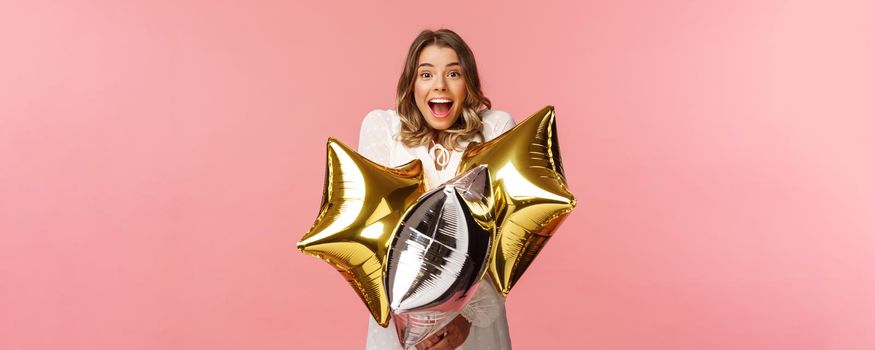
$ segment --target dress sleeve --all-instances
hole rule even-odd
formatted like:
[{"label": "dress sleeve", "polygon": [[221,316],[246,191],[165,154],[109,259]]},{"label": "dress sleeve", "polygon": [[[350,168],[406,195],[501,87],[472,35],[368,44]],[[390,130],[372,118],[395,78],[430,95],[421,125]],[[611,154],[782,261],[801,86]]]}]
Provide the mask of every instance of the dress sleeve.
[{"label": "dress sleeve", "polygon": [[360,127],[358,153],[375,162],[384,166],[388,166],[390,152],[391,130],[390,120],[388,119],[386,114],[379,110],[375,110],[368,113],[364,118]]},{"label": "dress sleeve", "polygon": [[504,300],[495,289],[490,278],[486,276],[481,281],[474,295],[462,309],[460,314],[464,317],[476,327],[488,327],[499,317],[504,306]]},{"label": "dress sleeve", "polygon": [[495,135],[497,136],[502,134],[508,131],[514,127],[515,126],[515,122],[509,114],[506,114],[507,118],[505,119],[507,119],[497,131]]},{"label": "dress sleeve", "polygon": [[488,125],[484,125],[490,127],[489,131],[484,133],[487,141],[491,140],[507,131],[511,129],[515,126],[515,123],[511,116],[507,113],[502,111],[494,111],[490,117],[493,118]]}]

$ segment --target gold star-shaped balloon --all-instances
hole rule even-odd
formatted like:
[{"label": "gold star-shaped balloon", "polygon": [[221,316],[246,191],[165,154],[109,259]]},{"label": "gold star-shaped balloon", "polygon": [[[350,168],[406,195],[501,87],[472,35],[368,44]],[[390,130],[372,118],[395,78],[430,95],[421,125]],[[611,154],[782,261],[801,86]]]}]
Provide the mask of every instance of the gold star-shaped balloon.
[{"label": "gold star-shaped balloon", "polygon": [[554,231],[576,204],[576,200],[567,187],[562,166],[556,132],[555,112],[553,106],[547,106],[510,130],[494,139],[481,144],[470,144],[463,155],[457,173],[462,173],[481,164],[488,165],[494,192],[496,224],[498,231],[493,257],[489,265],[489,273],[497,290],[505,297],[551,237]]},{"label": "gold star-shaped balloon", "polygon": [[424,193],[425,187],[421,161],[414,160],[398,168],[385,167],[371,161],[334,139],[329,139],[327,146],[327,167],[321,209],[313,226],[297,244],[298,249],[307,254],[322,258],[337,269],[355,289],[377,322],[384,327],[388,325],[390,315],[387,295],[383,282],[383,269],[393,234],[404,212]]}]

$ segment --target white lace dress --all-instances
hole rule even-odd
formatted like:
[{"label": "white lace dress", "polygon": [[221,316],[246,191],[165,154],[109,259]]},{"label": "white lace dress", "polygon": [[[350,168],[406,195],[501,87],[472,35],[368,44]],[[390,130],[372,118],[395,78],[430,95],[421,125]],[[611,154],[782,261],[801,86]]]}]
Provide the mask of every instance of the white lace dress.
[{"label": "white lace dress", "polygon": [[[374,110],[367,114],[361,125],[358,152],[366,157],[379,164],[396,167],[418,158],[422,160],[428,188],[433,188],[454,177],[459,164],[462,151],[451,151],[450,162],[443,170],[437,170],[425,146],[407,147],[398,138],[400,127],[400,119],[394,110]],[[492,285],[490,278],[486,276],[469,302],[462,310],[461,314],[473,324],[465,342],[457,350],[498,350],[511,349],[511,344],[505,310],[505,301]],[[369,314],[368,317],[369,326],[366,346],[366,350],[397,350],[401,349],[394,325],[391,320],[387,328],[380,327]],[[509,114],[501,111],[488,110],[480,114],[483,122],[482,137],[478,135],[471,141],[487,141],[514,127],[514,122]]]}]

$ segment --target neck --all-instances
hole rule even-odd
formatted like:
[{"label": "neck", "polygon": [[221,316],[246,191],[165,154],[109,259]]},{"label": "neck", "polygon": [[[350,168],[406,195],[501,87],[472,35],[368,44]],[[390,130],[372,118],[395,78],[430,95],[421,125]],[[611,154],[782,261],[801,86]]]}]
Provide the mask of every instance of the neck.
[{"label": "neck", "polygon": [[440,143],[439,142],[440,131],[438,130],[433,130],[432,135],[432,141],[436,144]]}]

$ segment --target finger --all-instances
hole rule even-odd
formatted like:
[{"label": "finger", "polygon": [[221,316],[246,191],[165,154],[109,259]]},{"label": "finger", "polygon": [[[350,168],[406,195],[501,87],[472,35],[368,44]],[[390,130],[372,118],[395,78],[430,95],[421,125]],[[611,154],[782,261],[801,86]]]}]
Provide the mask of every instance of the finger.
[{"label": "finger", "polygon": [[426,350],[430,348],[433,344],[429,339],[426,339],[416,344],[416,346],[417,350]]},{"label": "finger", "polygon": [[432,344],[436,344],[437,343],[441,340],[446,337],[449,332],[449,328],[443,328],[428,338],[431,340]]},{"label": "finger", "polygon": [[449,337],[443,339],[436,344],[429,348],[427,349],[430,350],[452,350],[456,347],[451,346]]},{"label": "finger", "polygon": [[[419,343],[418,342],[417,348],[421,350],[427,350],[428,349],[435,344],[440,340],[440,334],[442,333],[437,333],[423,340]],[[422,349],[419,348],[420,343],[423,346]]]}]

